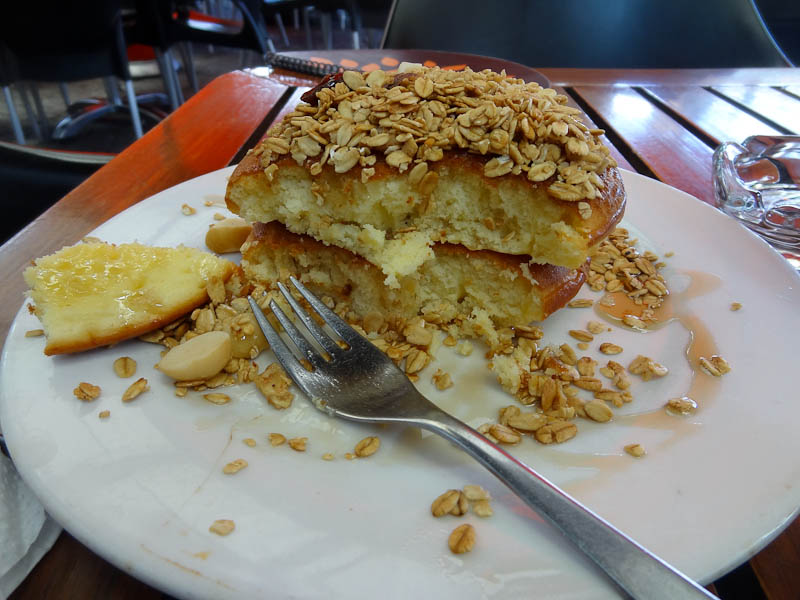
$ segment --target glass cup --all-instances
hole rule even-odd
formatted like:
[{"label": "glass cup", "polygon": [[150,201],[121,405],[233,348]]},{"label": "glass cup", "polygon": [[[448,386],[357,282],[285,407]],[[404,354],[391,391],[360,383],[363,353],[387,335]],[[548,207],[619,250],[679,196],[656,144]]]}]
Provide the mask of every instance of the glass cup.
[{"label": "glass cup", "polygon": [[796,256],[800,255],[800,136],[772,136],[761,135],[748,137],[742,144],[730,142],[724,143],[716,149],[713,159],[713,181],[717,207],[757,233],[778,249]]}]

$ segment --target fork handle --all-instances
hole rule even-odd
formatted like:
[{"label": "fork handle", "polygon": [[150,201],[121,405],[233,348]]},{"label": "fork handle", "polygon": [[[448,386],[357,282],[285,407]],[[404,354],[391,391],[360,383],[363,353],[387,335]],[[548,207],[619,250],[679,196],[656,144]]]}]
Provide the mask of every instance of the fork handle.
[{"label": "fork handle", "polygon": [[529,467],[509,454],[472,428],[439,409],[432,409],[428,415],[416,421],[417,425],[438,434],[459,446],[493,473],[538,514],[545,517],[597,564],[624,590],[634,598],[660,600],[717,598],[702,587],[648,551]]}]

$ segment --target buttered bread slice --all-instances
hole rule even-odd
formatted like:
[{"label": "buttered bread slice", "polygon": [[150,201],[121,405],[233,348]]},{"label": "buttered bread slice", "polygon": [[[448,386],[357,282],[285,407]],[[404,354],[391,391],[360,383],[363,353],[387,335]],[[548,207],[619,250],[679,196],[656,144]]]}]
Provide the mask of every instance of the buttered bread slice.
[{"label": "buttered bread slice", "polygon": [[601,132],[581,123],[579,110],[566,105],[566,98],[552,90],[492,72],[455,72],[417,66],[410,72],[396,74],[347,72],[318,86],[241,162],[229,180],[226,197],[228,207],[249,222],[279,221],[294,233],[308,234],[327,244],[341,246],[369,260],[383,271],[388,285],[397,287],[400,279],[434,257],[430,247],[437,241],[462,245],[469,249],[530,256],[534,262],[579,268],[591,250],[611,231],[624,214],[625,194],[616,163],[599,139]]},{"label": "buttered bread slice", "polygon": [[114,245],[101,242],[88,242],[75,245],[38,259],[23,273],[35,307],[35,313],[41,322],[46,336],[45,354],[51,355],[76,352],[110,344],[141,335],[169,323],[208,300],[207,284],[215,279],[226,281],[236,268],[234,264],[209,253],[187,247],[167,248],[146,246],[137,243]]},{"label": "buttered bread slice", "polygon": [[488,338],[490,345],[492,332],[499,327],[526,325],[533,321],[540,321],[572,299],[584,281],[584,271],[549,265],[529,264],[528,258],[487,251],[472,251],[454,244],[434,244],[435,259],[424,263],[417,274],[400,279],[398,288],[384,286],[382,272],[371,263],[347,250],[321,243],[308,236],[293,234],[276,222],[267,224],[257,223],[242,248],[242,267],[249,280],[271,289],[277,281],[296,276],[316,294],[344,302],[362,319],[371,313],[379,312],[384,319],[398,318],[407,320],[421,314],[429,321],[453,328],[462,335]]}]

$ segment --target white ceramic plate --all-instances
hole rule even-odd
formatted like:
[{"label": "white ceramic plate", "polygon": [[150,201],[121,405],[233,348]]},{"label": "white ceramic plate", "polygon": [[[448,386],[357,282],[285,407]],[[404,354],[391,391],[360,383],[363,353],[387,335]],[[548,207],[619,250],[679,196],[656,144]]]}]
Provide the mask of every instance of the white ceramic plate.
[{"label": "white ceramic plate", "polygon": [[[526,597],[613,598],[617,592],[593,566],[484,470],[443,441],[409,430],[360,426],[327,418],[300,396],[286,412],[268,407],[253,387],[229,388],[233,403],[214,407],[195,393],[183,399],[174,396],[171,383],[150,367],[158,360],[159,347],[135,341],[74,356],[51,358],[42,355],[43,339],[23,337],[39,323],[23,307],[12,326],[3,354],[0,413],[8,445],[19,470],[54,518],[85,544],[124,570],[176,596],[185,598],[328,597],[436,598]],[[696,281],[684,308],[708,329],[733,370],[710,388],[694,417],[677,418],[662,413],[666,399],[686,393],[692,373],[683,354],[689,333],[677,322],[645,335],[616,328],[599,336],[588,353],[595,356],[599,341],[612,341],[626,348],[616,359],[625,364],[642,352],[672,369],[663,380],[633,383],[634,401],[609,425],[579,421],[580,435],[565,445],[545,448],[528,438],[511,451],[689,576],[708,582],[761,549],[795,514],[800,500],[800,416],[795,377],[800,299],[797,275],[776,253],[734,221],[681,192],[635,174],[624,173],[629,199],[626,221],[657,252],[675,251],[664,274],[676,292]],[[203,247],[203,235],[220,206],[204,206],[205,199],[221,202],[228,169],[178,185],[136,205],[100,227],[92,234],[108,241]],[[420,388],[438,404],[474,425],[496,418],[496,408],[515,402],[498,388],[478,347],[468,359],[442,349],[434,366],[450,371],[457,385],[443,393],[433,389],[425,376]],[[483,485],[493,496],[493,517],[432,518],[428,506],[439,493],[471,483]],[[119,397],[130,382],[113,375],[112,360],[123,355],[135,357],[152,390],[124,406]],[[567,340],[566,329],[582,328],[595,316],[591,309],[564,309],[546,321],[546,339],[559,344]],[[475,524],[478,540],[472,553],[456,556],[447,551],[447,534],[463,521]],[[362,437],[374,434],[383,439],[379,453],[363,461],[342,458]],[[267,444],[269,432],[310,438],[305,454]],[[102,397],[93,403],[79,402],[71,391],[82,380],[102,386]],[[210,534],[208,525],[220,518],[234,519],[237,529],[226,538]],[[223,464],[244,457],[250,466],[232,477],[222,473]],[[623,446],[636,441],[648,450],[647,456],[636,460],[623,452]],[[180,214],[183,202],[198,209],[193,217]],[[326,451],[336,454],[333,463],[320,460]],[[249,436],[258,441],[252,449],[241,441]],[[744,306],[738,313],[728,309],[734,300]],[[103,409],[112,411],[109,420],[97,418]],[[585,289],[578,297],[598,297]]]}]

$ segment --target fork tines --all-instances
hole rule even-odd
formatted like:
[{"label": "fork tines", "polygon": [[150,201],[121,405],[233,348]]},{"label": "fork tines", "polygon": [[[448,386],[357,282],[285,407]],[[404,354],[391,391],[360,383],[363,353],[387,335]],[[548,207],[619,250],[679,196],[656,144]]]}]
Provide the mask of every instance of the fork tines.
[{"label": "fork tines", "polygon": [[[254,299],[250,296],[248,300],[258,323],[279,361],[293,379],[302,374],[298,370],[309,372],[296,357],[272,325]],[[291,284],[330,328],[349,346],[363,342],[360,334],[351,327],[314,295],[294,277],[290,277]],[[278,288],[292,310],[311,335],[327,354],[331,360],[345,351],[313,318],[292,295],[285,285],[279,282]],[[316,369],[328,360],[309,341],[275,301],[271,300],[268,306],[300,354]]]}]

